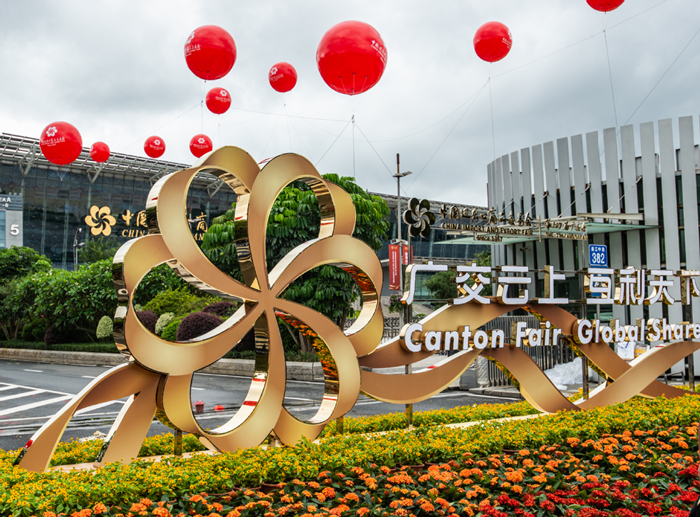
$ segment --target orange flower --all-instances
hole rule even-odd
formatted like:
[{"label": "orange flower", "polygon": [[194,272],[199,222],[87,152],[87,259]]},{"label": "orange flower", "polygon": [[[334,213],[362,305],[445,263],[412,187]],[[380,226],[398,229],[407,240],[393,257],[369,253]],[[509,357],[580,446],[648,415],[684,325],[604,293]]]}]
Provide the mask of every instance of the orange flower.
[{"label": "orange flower", "polygon": [[421,505],[421,508],[425,513],[434,512],[435,509],[433,505],[428,502],[426,502]]},{"label": "orange flower", "polygon": [[361,507],[363,508],[358,509],[356,513],[357,515],[362,517],[371,511],[367,508],[365,507]]}]

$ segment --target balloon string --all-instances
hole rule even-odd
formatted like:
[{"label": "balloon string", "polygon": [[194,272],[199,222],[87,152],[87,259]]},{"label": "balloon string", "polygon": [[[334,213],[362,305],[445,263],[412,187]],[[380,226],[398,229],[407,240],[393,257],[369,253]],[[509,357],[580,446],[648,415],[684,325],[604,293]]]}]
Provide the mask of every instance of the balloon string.
[{"label": "balloon string", "polygon": [[608,44],[607,35],[606,30],[603,31],[604,37],[609,77],[613,107],[616,131],[617,131],[619,150],[621,150],[621,146],[619,134],[619,126],[617,113],[616,106],[616,102],[614,90],[613,80],[611,66]]},{"label": "balloon string", "polygon": [[491,122],[492,136],[493,156],[495,162],[496,156],[495,133],[494,117],[493,106],[492,91],[491,80],[491,76],[489,73],[489,78],[488,82],[489,88],[489,98],[490,102]]},{"label": "balloon string", "polygon": [[353,111],[352,120],[351,118],[352,124],[352,149],[353,169],[353,178],[356,178],[355,155],[355,115]]},{"label": "balloon string", "polygon": [[287,116],[287,111],[286,102],[284,98],[284,92],[283,95],[283,105],[285,116],[288,134],[289,142],[289,146],[290,152],[293,152],[292,141],[291,136],[291,132],[289,124],[290,124],[288,114]]}]

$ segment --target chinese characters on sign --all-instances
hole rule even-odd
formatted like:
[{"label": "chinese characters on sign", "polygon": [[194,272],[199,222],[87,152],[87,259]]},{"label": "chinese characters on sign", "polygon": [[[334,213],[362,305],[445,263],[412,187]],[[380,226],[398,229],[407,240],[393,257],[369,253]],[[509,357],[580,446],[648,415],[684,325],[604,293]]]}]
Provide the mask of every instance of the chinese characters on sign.
[{"label": "chinese characters on sign", "polygon": [[[585,269],[581,274],[585,274],[584,287],[588,296],[581,302],[590,305],[651,305],[660,302],[670,305],[678,302],[683,305],[690,305],[692,297],[700,297],[700,289],[697,283],[700,271],[692,270],[645,270],[630,267],[622,269],[598,268]],[[493,299],[480,294],[486,285],[490,285],[493,279],[486,276],[493,274],[497,288],[496,302],[507,305],[520,305],[530,302],[559,305],[570,303],[570,299],[554,297],[556,283],[565,280],[564,273],[555,273],[552,266],[544,266],[544,296],[539,298],[530,297],[530,286],[533,282],[533,278],[527,274],[538,272],[525,266],[506,266],[492,267],[473,265],[456,266],[457,275],[455,280],[462,295],[451,301],[455,306],[471,302],[483,304],[491,304]],[[406,304],[412,303],[415,291],[416,274],[422,272],[448,271],[447,265],[435,265],[431,261],[427,264],[413,264],[408,271],[410,282],[402,300]],[[670,293],[677,281],[680,285],[681,296],[676,300]],[[472,286],[467,283],[468,279],[474,279]]]},{"label": "chinese characters on sign", "polygon": [[[84,221],[90,228],[91,234],[96,236],[100,235],[107,236],[113,235],[128,238],[132,238],[144,236],[148,233],[148,228],[145,209],[133,214],[128,208],[122,215],[112,214],[110,208],[106,206],[102,207],[92,206],[89,211],[89,215],[85,216]],[[203,213],[193,219],[188,219],[196,241],[201,241],[208,228],[206,220],[206,214]],[[114,228],[118,225],[126,227],[120,229]]]}]

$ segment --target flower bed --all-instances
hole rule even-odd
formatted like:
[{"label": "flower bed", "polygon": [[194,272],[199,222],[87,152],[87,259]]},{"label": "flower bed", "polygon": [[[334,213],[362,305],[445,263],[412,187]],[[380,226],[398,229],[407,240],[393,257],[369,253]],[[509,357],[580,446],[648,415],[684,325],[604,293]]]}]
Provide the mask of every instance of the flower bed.
[{"label": "flower bed", "polygon": [[[607,515],[614,510],[619,515],[680,513],[695,496],[687,490],[693,483],[695,454],[691,445],[695,439],[700,403],[696,396],[679,399],[635,399],[624,404],[579,413],[565,412],[535,419],[477,425],[464,430],[437,426],[367,438],[359,435],[331,437],[318,444],[303,443],[295,447],[247,450],[210,456],[201,454],[190,459],[169,457],[158,463],[137,461],[127,466],[113,463],[97,471],[32,473],[10,466],[17,452],[0,452],[0,513],[28,516],[83,510],[83,515],[100,512],[110,515],[181,513],[245,515],[318,513],[323,508],[345,515],[381,515],[384,510],[400,515],[436,515],[438,511],[494,514],[567,515],[570,509],[587,516]],[[389,471],[398,464],[416,464],[447,461],[449,466],[418,473]],[[263,495],[235,487],[259,485],[261,481],[286,482],[281,491]],[[501,454],[503,448],[523,451],[510,458]],[[332,488],[334,492],[313,488],[321,475],[324,488]],[[233,491],[231,495],[211,496],[199,501],[200,493],[225,494]],[[643,501],[655,505],[643,510]],[[595,497],[607,502],[594,503]]]}]

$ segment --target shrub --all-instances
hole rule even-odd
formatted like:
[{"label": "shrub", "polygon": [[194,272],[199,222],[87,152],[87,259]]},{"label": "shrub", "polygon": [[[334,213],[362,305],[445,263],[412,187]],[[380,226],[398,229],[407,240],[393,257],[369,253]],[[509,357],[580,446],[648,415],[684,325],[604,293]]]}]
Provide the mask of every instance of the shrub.
[{"label": "shrub", "polygon": [[165,313],[159,317],[156,324],[155,329],[156,334],[161,335],[163,331],[167,326],[174,318],[174,313]]},{"label": "shrub", "polygon": [[202,308],[202,312],[214,314],[222,318],[231,316],[235,311],[237,309],[237,305],[231,302],[224,301],[212,303],[203,309]]},{"label": "shrub", "polygon": [[71,342],[71,337],[70,333],[60,330],[55,326],[49,326],[46,330],[44,336],[44,343],[48,346],[58,344],[67,343]]},{"label": "shrub", "polygon": [[177,340],[176,335],[177,337],[177,332],[179,325],[183,318],[181,317],[176,317],[169,323],[165,327],[160,335],[162,339],[173,342]]},{"label": "shrub", "polygon": [[148,310],[142,311],[137,311],[136,314],[139,320],[150,332],[155,333],[156,328],[156,324],[158,320],[158,316],[153,312]]},{"label": "shrub", "polygon": [[96,337],[99,339],[107,339],[112,338],[113,334],[113,322],[110,317],[105,315],[100,320],[97,327],[96,332]]},{"label": "shrub", "polygon": [[190,313],[200,311],[213,300],[208,297],[199,297],[185,289],[169,289],[156,294],[154,298],[144,305],[144,309],[151,311],[160,316],[166,313],[171,313],[176,316],[185,316]]},{"label": "shrub", "polygon": [[213,314],[202,312],[195,312],[185,317],[181,322],[178,328],[176,337],[178,341],[186,341],[202,335],[216,328],[222,323],[222,319]]},{"label": "shrub", "polygon": [[46,318],[35,317],[37,316],[31,316],[25,324],[20,334],[21,339],[25,341],[30,341],[39,342],[43,341],[47,326]]}]

